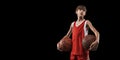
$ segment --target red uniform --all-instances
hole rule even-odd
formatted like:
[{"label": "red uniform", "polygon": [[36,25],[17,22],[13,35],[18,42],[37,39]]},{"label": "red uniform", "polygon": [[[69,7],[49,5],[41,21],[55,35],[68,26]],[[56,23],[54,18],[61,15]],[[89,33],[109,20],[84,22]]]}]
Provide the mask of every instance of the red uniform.
[{"label": "red uniform", "polygon": [[87,60],[88,59],[89,51],[84,50],[82,46],[82,39],[83,39],[85,35],[84,24],[85,26],[85,21],[84,21],[78,26],[76,26],[76,22],[74,22],[74,25],[72,31],[72,49],[71,53],[70,60]]}]

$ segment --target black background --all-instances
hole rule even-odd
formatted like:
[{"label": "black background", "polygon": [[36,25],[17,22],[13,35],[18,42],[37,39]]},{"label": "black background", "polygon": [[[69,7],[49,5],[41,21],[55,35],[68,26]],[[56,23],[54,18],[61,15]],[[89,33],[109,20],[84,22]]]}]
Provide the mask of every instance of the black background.
[{"label": "black background", "polygon": [[[59,52],[57,49],[57,43],[67,32],[70,26],[71,22],[75,21],[77,18],[75,12],[75,10],[76,6],[81,5],[81,4],[86,6],[87,8],[87,13],[85,17],[85,19],[89,19],[92,23],[95,28],[100,32],[100,42],[98,50],[94,52],[90,52],[90,56],[91,60],[104,60],[109,59],[109,58],[114,60],[119,58],[117,54],[119,54],[119,35],[116,34],[119,34],[119,8],[117,2],[118,1],[108,1],[106,2],[102,0],[89,0],[91,1],[83,0],[79,0],[67,1],[58,0],[54,1],[52,0],[48,1],[30,1],[20,2],[22,3],[17,2],[13,4],[7,5],[7,6],[9,10],[6,11],[10,17],[9,16],[9,21],[7,21],[10,25],[6,26],[9,27],[10,35],[11,36],[16,40],[11,43],[15,42],[14,43],[10,49],[9,53],[15,54],[11,57],[10,58],[18,57],[18,59],[23,59],[23,58],[27,59],[31,59],[50,60],[69,60],[69,52]],[[16,53],[14,53],[10,52],[12,51]],[[12,40],[8,41],[8,42],[12,42],[10,41]],[[13,35],[13,36],[11,35],[12,33]],[[16,49],[11,49],[14,48]]]},{"label": "black background", "polygon": [[86,14],[85,18],[90,20],[94,26],[100,33],[100,42],[98,50],[95,52],[90,52],[90,56],[91,60],[105,60],[110,58],[111,59],[118,59],[117,55],[119,51],[118,48],[119,43],[117,37],[119,36],[117,35],[119,30],[118,29],[118,22],[119,24],[118,20],[119,16],[117,16],[119,9],[118,11],[118,7],[116,3],[116,2],[111,1],[105,2],[101,0],[99,1],[97,0],[87,1],[83,0],[85,1],[68,1],[66,2],[62,1],[58,1],[52,4],[56,4],[54,5],[50,5],[51,8],[51,6],[53,7],[49,10],[45,10],[49,12],[48,17],[50,14],[50,17],[46,20],[44,21],[46,22],[48,21],[47,25],[44,27],[48,27],[48,26],[51,28],[47,28],[47,30],[45,36],[47,36],[47,38],[45,38],[45,44],[46,42],[48,46],[46,46],[47,50],[47,57],[45,58],[49,57],[50,59],[61,60],[69,60],[69,53],[64,53],[60,52],[56,49],[56,45],[59,40],[66,34],[72,21],[76,20],[75,9],[77,5],[82,4],[86,6],[88,11],[87,12],[87,16]]}]

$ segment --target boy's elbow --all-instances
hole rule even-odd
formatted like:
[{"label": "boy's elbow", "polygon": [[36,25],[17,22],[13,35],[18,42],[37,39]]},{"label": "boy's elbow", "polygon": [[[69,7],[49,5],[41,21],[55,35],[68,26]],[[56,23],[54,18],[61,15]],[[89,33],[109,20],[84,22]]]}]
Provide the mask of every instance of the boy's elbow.
[{"label": "boy's elbow", "polygon": [[97,32],[99,36],[101,35],[99,34],[101,33]]}]

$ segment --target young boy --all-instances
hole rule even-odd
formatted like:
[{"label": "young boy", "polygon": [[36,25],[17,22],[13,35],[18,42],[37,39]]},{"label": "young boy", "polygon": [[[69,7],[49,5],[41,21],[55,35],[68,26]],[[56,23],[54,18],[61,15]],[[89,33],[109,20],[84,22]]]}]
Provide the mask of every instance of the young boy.
[{"label": "young boy", "polygon": [[[76,11],[77,17],[77,21],[72,22],[70,28],[68,32],[65,36],[71,37],[70,36],[72,33],[72,50],[70,56],[70,60],[90,60],[89,55],[89,51],[90,50],[97,44],[99,43],[99,38],[100,34],[99,33],[92,24],[89,20],[85,20],[84,17],[86,15],[86,11],[87,11],[85,6],[83,5],[79,5],[78,7],[77,5]],[[88,29],[89,27],[94,34],[95,34],[96,38],[96,40],[91,44],[89,50],[86,50],[83,49],[82,44],[82,40],[87,34],[88,36]]]}]

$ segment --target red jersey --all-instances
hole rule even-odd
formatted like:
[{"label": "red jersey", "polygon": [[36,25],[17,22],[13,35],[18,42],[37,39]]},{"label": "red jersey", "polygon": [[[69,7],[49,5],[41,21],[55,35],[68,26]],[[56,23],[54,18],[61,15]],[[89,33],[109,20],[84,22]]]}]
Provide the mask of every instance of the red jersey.
[{"label": "red jersey", "polygon": [[82,39],[83,39],[85,35],[84,24],[85,26],[85,21],[84,21],[78,26],[76,26],[76,22],[75,21],[72,29],[72,49],[71,54],[75,55],[79,55],[80,57],[84,59],[85,58],[87,58],[89,51],[84,50],[82,46]]}]

